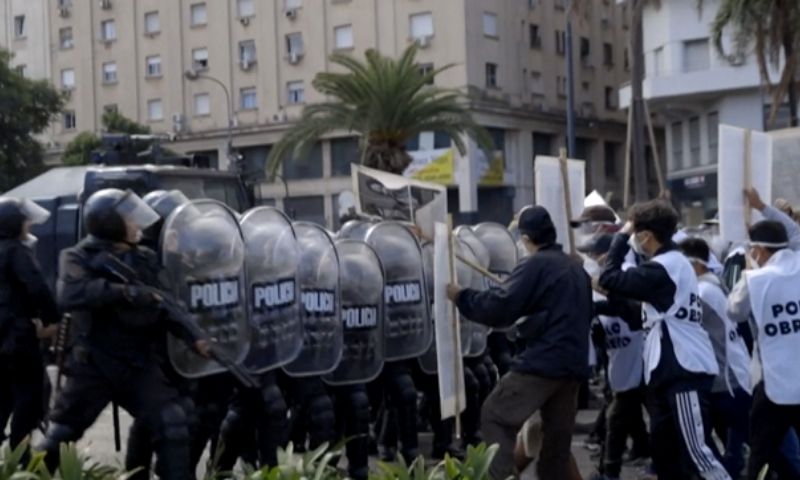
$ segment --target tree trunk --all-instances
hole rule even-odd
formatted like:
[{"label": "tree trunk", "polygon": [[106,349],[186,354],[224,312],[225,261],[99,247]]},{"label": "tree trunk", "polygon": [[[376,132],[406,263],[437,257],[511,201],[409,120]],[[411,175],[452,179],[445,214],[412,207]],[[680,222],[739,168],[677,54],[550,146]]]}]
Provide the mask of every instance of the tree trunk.
[{"label": "tree trunk", "polygon": [[[788,96],[790,116],[790,127],[798,127],[798,100],[796,76],[796,71],[788,86]],[[792,34],[792,32],[784,32],[783,43],[784,52],[787,64],[788,66],[789,60],[795,53]]]}]

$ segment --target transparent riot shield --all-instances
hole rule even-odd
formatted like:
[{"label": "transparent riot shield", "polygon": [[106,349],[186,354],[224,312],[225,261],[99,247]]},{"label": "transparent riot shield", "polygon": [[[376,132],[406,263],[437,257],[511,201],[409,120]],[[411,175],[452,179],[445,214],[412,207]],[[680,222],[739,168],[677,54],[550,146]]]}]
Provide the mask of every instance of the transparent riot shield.
[{"label": "transparent riot shield", "polygon": [[380,260],[372,247],[360,240],[340,239],[335,242],[340,264],[341,306],[341,320],[344,331],[344,341],[342,357],[335,370],[323,378],[326,383],[333,385],[345,385],[366,383],[375,379],[380,373],[384,364],[384,273]]},{"label": "transparent riot shield", "polygon": [[339,304],[340,300],[339,261],[333,241],[324,228],[310,222],[294,222],[293,224],[300,250],[300,257],[297,267],[301,317],[304,331],[302,348],[296,359],[283,367],[284,371],[295,377],[322,375],[333,371],[340,361],[343,347],[343,330],[340,318]]},{"label": "transparent riot shield", "polygon": [[405,226],[396,222],[381,222],[370,228],[366,236],[366,242],[374,248],[384,266],[385,278],[384,296],[385,302],[385,322],[384,326],[385,346],[385,357],[387,361],[394,361],[414,358],[424,353],[431,343],[433,336],[432,324],[430,320],[430,310],[420,245],[413,233]]},{"label": "transparent riot shield", "polygon": [[[519,252],[517,248],[515,240],[507,228],[499,224],[491,222],[485,222],[472,227],[472,230],[485,246],[489,256],[489,263],[488,270],[503,280],[508,277],[517,264],[519,259]],[[483,287],[486,289],[495,286],[493,282],[487,278],[483,277]],[[497,329],[503,331],[507,329]]]},{"label": "transparent riot shield", "polygon": [[[234,212],[221,203],[211,200],[198,200],[178,207],[165,222],[161,237],[162,260],[175,297],[186,305],[192,320],[212,338],[229,358],[238,363],[244,360],[249,348],[251,337],[247,319],[245,297],[244,241]],[[189,378],[201,377],[225,371],[223,367],[213,360],[202,358],[181,341],[170,337],[168,345],[170,359],[177,372]]]},{"label": "transparent riot shield", "polygon": [[[488,270],[489,269],[490,259],[489,251],[483,243],[475,234],[469,226],[463,225],[458,227],[453,231],[457,239],[464,244],[465,249],[469,251],[478,265]],[[466,357],[478,357],[484,354],[486,350],[488,336],[491,330],[489,327],[475,322],[470,322],[471,326],[470,346]],[[482,290],[486,288],[487,282],[486,278],[479,273],[475,272],[474,273],[470,287],[477,290]],[[468,321],[462,316],[462,321]]]},{"label": "transparent riot shield", "polygon": [[245,243],[248,302],[247,310],[252,332],[251,347],[244,364],[247,369],[256,373],[265,372],[293,361],[299,354],[302,347],[303,327],[299,312],[299,297],[297,293],[297,269],[300,256],[299,246],[291,222],[285,214],[273,207],[257,207],[246,212],[240,220],[240,224]]},{"label": "transparent riot shield", "polygon": [[[428,242],[422,245],[426,279],[432,311],[433,311],[433,243]],[[417,359],[422,371],[428,374],[436,374],[438,369],[436,343],[434,334],[434,339],[426,352]],[[459,331],[462,356],[469,356],[471,346],[472,330],[475,324],[459,314]],[[456,260],[456,273],[457,283],[465,287],[471,287],[473,283],[473,271],[462,262]],[[471,261],[475,261],[470,250],[467,250],[466,245],[457,240],[455,244],[457,254]],[[435,333],[435,318],[431,319]]]},{"label": "transparent riot shield", "polygon": [[356,219],[348,221],[342,225],[336,236],[337,239],[348,239],[365,240],[367,231],[375,224],[366,220]]}]

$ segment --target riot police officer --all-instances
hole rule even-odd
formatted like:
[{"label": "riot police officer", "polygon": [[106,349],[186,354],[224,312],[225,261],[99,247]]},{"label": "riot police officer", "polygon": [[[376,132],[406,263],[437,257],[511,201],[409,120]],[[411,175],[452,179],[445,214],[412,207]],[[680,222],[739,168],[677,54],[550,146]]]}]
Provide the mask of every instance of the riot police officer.
[{"label": "riot police officer", "polygon": [[0,198],[0,383],[3,387],[3,413],[0,425],[0,433],[5,427],[8,415],[12,415],[10,441],[12,449],[35,429],[44,416],[43,361],[41,357],[37,335],[42,336],[43,328],[31,321],[38,316],[42,325],[54,325],[59,321],[58,309],[51,293],[42,276],[32,250],[26,244],[31,237],[30,232],[31,225],[45,222],[49,216],[48,212],[29,200],[20,200],[12,198]]},{"label": "riot police officer", "polygon": [[[58,289],[58,303],[73,314],[75,343],[69,361],[67,382],[50,415],[50,424],[39,449],[47,453],[46,462],[51,469],[58,464],[59,443],[78,440],[113,399],[134,417],[147,422],[158,457],[157,472],[162,479],[187,479],[193,477],[189,464],[187,415],[180,401],[179,393],[167,379],[159,365],[155,347],[160,341],[166,319],[159,307],[159,298],[146,289],[127,283],[116,273],[124,268],[145,285],[159,286],[159,265],[152,251],[137,245],[142,237],[142,231],[158,221],[159,216],[131,191],[105,189],[92,194],[83,207],[83,219],[89,236],[74,247],[63,251],[60,258]],[[169,330],[205,357],[209,354],[209,345],[175,322],[168,322]]]}]

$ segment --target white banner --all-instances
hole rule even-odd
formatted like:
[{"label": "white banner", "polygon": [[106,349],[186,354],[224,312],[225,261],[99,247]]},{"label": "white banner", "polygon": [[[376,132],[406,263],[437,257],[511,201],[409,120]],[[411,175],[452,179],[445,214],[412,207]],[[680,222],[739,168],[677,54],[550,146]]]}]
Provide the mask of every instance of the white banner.
[{"label": "white banner", "polygon": [[434,249],[434,303],[435,337],[437,353],[438,377],[442,419],[454,417],[464,410],[466,403],[461,345],[460,338],[459,316],[455,314],[455,310],[447,297],[446,287],[451,281],[451,262],[453,258],[451,254],[450,237],[451,233],[446,224],[435,222]]},{"label": "white banner", "polygon": [[[726,125],[719,125],[718,188],[718,201],[720,232],[722,238],[735,244],[747,242],[748,238],[746,219],[746,201],[743,193],[749,180],[749,185],[757,190],[765,203],[770,204],[772,196],[771,181],[772,176],[771,145],[768,135],[761,132],[750,131],[749,165],[747,165],[745,152],[746,130]],[[749,222],[754,223],[762,219],[761,214],[753,209]]]},{"label": "white banner", "polygon": [[353,188],[356,196],[356,205],[358,213],[378,216],[386,220],[408,221],[416,224],[427,238],[434,238],[434,222],[447,222],[447,188],[442,185],[415,180],[381,171],[354,165],[352,171]]},{"label": "white banner", "polygon": [[583,208],[585,191],[585,162],[581,160],[567,160],[567,174],[569,181],[571,212],[566,212],[564,189],[559,157],[537,156],[535,160],[535,203],[546,208],[556,228],[557,240],[563,247],[565,251],[569,253],[569,221],[579,216]]}]

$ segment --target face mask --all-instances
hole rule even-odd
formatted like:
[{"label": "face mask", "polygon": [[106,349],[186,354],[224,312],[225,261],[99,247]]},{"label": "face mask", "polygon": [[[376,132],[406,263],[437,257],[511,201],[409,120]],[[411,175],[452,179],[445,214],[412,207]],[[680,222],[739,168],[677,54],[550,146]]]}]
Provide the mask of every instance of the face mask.
[{"label": "face mask", "polygon": [[593,279],[599,278],[601,267],[597,261],[590,257],[584,257],[583,267],[587,274]]},{"label": "face mask", "polygon": [[22,239],[22,243],[27,247],[34,250],[38,242],[38,237],[35,236],[29,233],[25,235],[26,236]]},{"label": "face mask", "polygon": [[529,253],[524,243],[521,239],[520,239],[516,241],[516,246],[520,257],[526,257],[530,254]]},{"label": "face mask", "polygon": [[636,234],[632,234],[629,238],[628,244],[633,251],[637,254],[643,256],[647,256],[646,252],[644,251],[643,247]]},{"label": "face mask", "polygon": [[746,255],[747,258],[749,263],[751,264],[756,268],[760,268],[761,266],[760,262],[757,260],[755,256],[748,252]]}]

